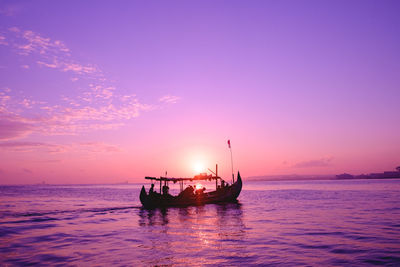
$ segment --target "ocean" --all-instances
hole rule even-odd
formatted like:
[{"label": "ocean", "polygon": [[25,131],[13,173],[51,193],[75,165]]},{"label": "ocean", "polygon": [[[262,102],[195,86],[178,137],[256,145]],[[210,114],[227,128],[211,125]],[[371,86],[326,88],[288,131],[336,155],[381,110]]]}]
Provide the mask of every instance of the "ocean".
[{"label": "ocean", "polygon": [[0,266],[40,265],[45,266],[153,266],[160,265],[183,266],[241,266],[264,265],[287,266],[364,266],[373,265],[400,266],[400,180],[336,180],[314,181],[248,181],[244,180],[244,187],[237,203],[208,205],[195,207],[148,210],[142,209],[139,199],[141,184],[107,185],[48,185],[0,186]]}]

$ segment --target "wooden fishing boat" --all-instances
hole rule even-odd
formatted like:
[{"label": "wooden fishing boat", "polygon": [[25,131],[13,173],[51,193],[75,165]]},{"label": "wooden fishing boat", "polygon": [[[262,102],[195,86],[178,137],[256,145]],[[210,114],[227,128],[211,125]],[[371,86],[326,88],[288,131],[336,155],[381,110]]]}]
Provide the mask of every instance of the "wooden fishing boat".
[{"label": "wooden fishing boat", "polygon": [[[146,177],[144,178],[152,181],[152,186],[147,194],[144,186],[143,185],[140,194],[140,200],[144,208],[171,207],[180,207],[209,204],[210,203],[235,202],[240,193],[242,188],[242,181],[239,171],[235,182],[233,180],[231,185],[227,184],[221,177],[219,177],[216,172],[215,176],[204,174],[189,178]],[[191,186],[183,189],[184,182],[195,182],[205,180],[211,181],[215,179],[216,185],[216,191],[205,192],[204,188],[196,189]],[[176,196],[170,195],[168,191],[168,182],[178,183],[180,184],[180,193]],[[160,192],[154,192],[154,182],[159,182],[160,186]]]}]

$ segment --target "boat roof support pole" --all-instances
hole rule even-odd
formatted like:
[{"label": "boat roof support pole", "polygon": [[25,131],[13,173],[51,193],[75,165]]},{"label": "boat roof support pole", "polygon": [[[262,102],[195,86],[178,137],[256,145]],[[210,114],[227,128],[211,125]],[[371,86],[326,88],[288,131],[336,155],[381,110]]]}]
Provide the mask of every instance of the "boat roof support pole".
[{"label": "boat roof support pole", "polygon": [[[215,172],[217,178],[218,176],[218,164],[216,164],[216,174]],[[218,187],[218,180],[216,177],[215,181],[216,179],[216,191]]]}]

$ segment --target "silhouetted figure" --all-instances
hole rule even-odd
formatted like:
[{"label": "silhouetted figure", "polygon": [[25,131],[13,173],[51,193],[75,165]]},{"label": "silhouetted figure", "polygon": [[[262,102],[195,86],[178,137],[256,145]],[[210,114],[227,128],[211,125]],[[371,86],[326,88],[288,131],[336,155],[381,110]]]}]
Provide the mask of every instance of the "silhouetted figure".
[{"label": "silhouetted figure", "polygon": [[149,194],[153,194],[154,192],[154,184],[151,184],[151,187],[149,191]]},{"label": "silhouetted figure", "polygon": [[190,197],[194,195],[194,189],[191,185],[189,186],[182,191],[178,196],[186,198],[186,197]]},{"label": "silhouetted figure", "polygon": [[188,190],[189,194],[192,195],[194,194],[194,189],[192,185],[189,185]]},{"label": "silhouetted figure", "polygon": [[165,184],[162,188],[163,195],[168,195],[169,191],[169,187],[166,185]]}]

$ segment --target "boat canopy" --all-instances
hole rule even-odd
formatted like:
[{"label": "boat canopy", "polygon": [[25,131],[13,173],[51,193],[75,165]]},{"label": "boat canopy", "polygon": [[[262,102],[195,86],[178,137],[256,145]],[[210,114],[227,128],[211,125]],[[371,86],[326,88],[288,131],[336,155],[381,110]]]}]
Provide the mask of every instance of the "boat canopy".
[{"label": "boat canopy", "polygon": [[218,176],[206,175],[197,175],[192,178],[178,178],[160,177],[150,177],[146,176],[145,179],[151,180],[162,181],[170,181],[175,183],[177,182],[190,181],[207,180],[211,181],[212,180],[217,180],[222,178]]}]

